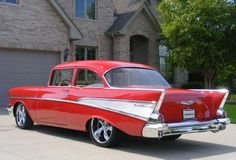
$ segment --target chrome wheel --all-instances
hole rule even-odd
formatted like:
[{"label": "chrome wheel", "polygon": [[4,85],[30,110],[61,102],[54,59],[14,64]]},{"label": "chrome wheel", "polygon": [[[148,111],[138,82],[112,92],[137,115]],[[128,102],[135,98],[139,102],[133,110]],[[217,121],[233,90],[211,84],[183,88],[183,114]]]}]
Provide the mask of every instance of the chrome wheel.
[{"label": "chrome wheel", "polygon": [[107,143],[110,139],[112,135],[113,129],[112,125],[111,125],[107,122],[105,120],[97,119],[92,119],[91,122],[91,132],[94,139],[97,143],[103,144]]},{"label": "chrome wheel", "polygon": [[34,123],[30,117],[25,106],[21,103],[18,103],[16,107],[15,105],[14,111],[15,121],[17,126],[22,129],[29,129],[33,127]]},{"label": "chrome wheel", "polygon": [[26,121],[26,115],[27,117],[26,112],[26,111],[25,107],[21,104],[17,106],[16,113],[16,122],[18,126],[23,127],[24,126]]}]

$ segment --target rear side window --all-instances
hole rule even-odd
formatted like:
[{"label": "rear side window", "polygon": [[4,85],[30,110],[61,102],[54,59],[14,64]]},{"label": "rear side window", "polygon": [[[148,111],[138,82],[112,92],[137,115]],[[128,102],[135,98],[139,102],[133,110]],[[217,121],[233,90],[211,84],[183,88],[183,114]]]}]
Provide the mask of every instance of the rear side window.
[{"label": "rear side window", "polygon": [[81,69],[82,70],[78,70],[76,82],[76,86],[83,87],[94,88],[98,88],[103,87],[102,81],[98,75],[94,72],[89,70]]},{"label": "rear side window", "polygon": [[65,69],[61,70],[54,70],[51,77],[50,85],[53,86],[70,86],[72,85],[73,69]]}]

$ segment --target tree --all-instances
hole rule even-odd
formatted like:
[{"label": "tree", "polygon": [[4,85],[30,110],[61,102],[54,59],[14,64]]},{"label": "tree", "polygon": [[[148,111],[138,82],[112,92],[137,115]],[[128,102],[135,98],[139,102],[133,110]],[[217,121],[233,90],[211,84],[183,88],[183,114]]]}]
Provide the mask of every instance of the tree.
[{"label": "tree", "polygon": [[214,88],[216,77],[223,72],[226,71],[229,66],[236,66],[236,4],[234,1],[224,0],[161,0],[158,6],[158,11],[161,17],[161,24],[162,34],[166,39],[166,45],[170,48],[170,53],[167,58],[168,62],[186,70],[200,73],[204,75],[205,84],[205,88]]}]

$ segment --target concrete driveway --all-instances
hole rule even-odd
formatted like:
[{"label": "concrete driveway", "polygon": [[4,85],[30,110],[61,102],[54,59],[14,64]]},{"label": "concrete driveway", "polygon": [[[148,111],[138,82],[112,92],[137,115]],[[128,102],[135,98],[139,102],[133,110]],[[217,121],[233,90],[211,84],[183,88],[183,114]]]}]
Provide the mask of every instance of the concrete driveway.
[{"label": "concrete driveway", "polygon": [[212,159],[216,160],[220,159],[227,160],[236,160],[236,125],[229,125],[227,130],[216,134],[210,133],[206,133],[186,135],[182,136],[179,140],[171,142],[162,142],[155,140],[146,139],[129,137],[124,139],[119,146],[112,149],[101,148],[93,145],[87,133],[43,126],[36,126],[31,130],[21,130],[15,127],[14,119],[5,108],[0,108],[0,160],[76,160],[81,160],[85,159],[92,160],[141,160],[160,159],[171,160],[208,159]]}]

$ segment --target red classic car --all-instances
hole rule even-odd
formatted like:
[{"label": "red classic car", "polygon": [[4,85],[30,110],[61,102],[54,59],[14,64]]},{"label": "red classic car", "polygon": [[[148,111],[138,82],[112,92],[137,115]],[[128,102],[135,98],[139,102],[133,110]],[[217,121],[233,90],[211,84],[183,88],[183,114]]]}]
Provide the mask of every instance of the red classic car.
[{"label": "red classic car", "polygon": [[226,129],[226,125],[230,123],[223,109],[224,104],[228,95],[228,90],[191,90],[173,89],[163,78],[156,69],[146,65],[131,63],[111,61],[82,61],[78,62],[71,62],[58,65],[53,68],[50,75],[49,81],[47,86],[24,87],[9,89],[10,105],[13,108],[16,124],[20,129],[28,129],[32,127],[34,123],[71,129],[85,131],[89,132],[92,140],[97,146],[108,147],[114,145],[118,142],[122,132],[132,136],[155,138],[166,140],[175,140],[183,134],[209,131],[216,132]]}]

